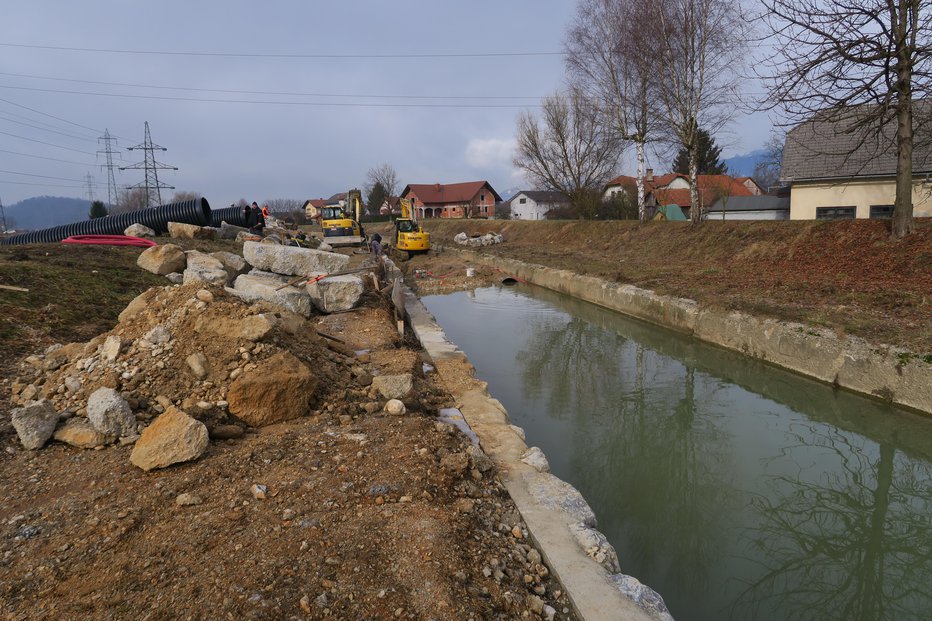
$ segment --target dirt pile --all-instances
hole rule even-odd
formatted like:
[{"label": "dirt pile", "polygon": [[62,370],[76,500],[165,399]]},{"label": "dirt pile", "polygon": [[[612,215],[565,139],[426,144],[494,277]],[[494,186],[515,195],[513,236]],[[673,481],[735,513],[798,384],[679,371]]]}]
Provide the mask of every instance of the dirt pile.
[{"label": "dirt pile", "polygon": [[[52,349],[43,356],[29,356],[22,365],[20,377],[12,383],[13,402],[22,405],[39,398],[48,398],[63,420],[88,416],[88,401],[101,387],[118,391],[126,401],[137,422],[137,434],[169,407],[176,407],[212,428],[232,424],[257,426],[305,415],[339,396],[342,410],[350,410],[354,404],[332,390],[343,376],[351,373],[352,359],[329,349],[306,319],[264,303],[248,304],[218,288],[209,289],[193,286],[152,288],[135,299],[121,314],[118,326],[86,343],[74,343]],[[362,401],[369,395],[363,387],[352,395]],[[121,430],[120,435],[129,436],[133,433]]]}]

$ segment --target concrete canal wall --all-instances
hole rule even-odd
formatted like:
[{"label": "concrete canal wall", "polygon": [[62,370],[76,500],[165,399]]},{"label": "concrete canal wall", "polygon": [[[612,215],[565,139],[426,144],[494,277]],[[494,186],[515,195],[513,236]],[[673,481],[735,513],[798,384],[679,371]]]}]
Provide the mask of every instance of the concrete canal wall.
[{"label": "concrete canal wall", "polygon": [[608,308],[615,311],[672,329],[839,387],[932,415],[932,364],[901,348],[872,344],[858,337],[837,335],[831,330],[803,324],[756,317],[745,313],[713,308],[700,308],[696,301],[660,295],[645,289],[487,254],[452,249],[473,261],[500,269],[504,274]]}]

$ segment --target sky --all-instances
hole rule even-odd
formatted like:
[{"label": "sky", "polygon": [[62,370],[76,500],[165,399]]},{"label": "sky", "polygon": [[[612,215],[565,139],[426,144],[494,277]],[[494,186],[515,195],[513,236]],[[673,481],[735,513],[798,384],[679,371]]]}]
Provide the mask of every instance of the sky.
[{"label": "sky", "polygon": [[[476,0],[457,2],[431,0],[266,2],[165,0],[160,2],[48,0],[5,4],[0,30],[0,198],[6,206],[35,195],[87,197],[86,175],[93,176],[95,198],[107,200],[106,157],[100,154],[104,129],[116,138],[117,166],[143,162],[143,151],[125,149],[143,143],[145,122],[149,123],[152,141],[167,150],[156,152],[156,160],[179,169],[159,171],[160,180],[180,191],[199,192],[216,208],[239,200],[323,198],[365,184],[367,170],[385,163],[393,164],[401,183],[448,183],[486,179],[499,191],[531,187],[511,163],[516,117],[563,85],[562,42],[576,5],[572,0]],[[771,131],[766,115],[740,115],[722,140],[724,158],[761,148]],[[116,171],[116,184],[121,187],[143,181],[142,170]],[[623,162],[618,173],[632,173],[633,165]],[[664,170],[670,162],[653,161],[655,170]]]}]

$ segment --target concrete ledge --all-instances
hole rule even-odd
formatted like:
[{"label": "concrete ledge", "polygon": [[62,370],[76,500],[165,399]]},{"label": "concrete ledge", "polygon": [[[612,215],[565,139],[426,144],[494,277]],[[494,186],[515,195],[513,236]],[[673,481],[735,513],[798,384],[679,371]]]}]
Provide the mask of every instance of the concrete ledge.
[{"label": "concrete ledge", "polygon": [[[452,392],[466,421],[478,438],[482,449],[496,464],[499,476],[519,510],[533,541],[541,551],[543,559],[562,584],[579,617],[587,621],[605,620],[636,621],[673,621],[658,595],[633,578],[619,573],[611,573],[604,565],[604,551],[617,561],[614,551],[606,541],[602,549],[584,550],[577,533],[594,526],[595,518],[580,494],[568,484],[521,461],[528,449],[520,430],[510,425],[506,409],[483,388]],[[406,290],[405,306],[411,327],[424,348],[435,362],[450,359],[466,360],[465,354],[449,341],[435,319],[410,290]],[[618,584],[634,585],[628,598]],[[436,365],[442,378],[441,365]],[[608,563],[614,572],[618,568]]]},{"label": "concrete ledge", "polygon": [[836,386],[932,415],[932,365],[907,350],[887,345],[875,345],[857,336],[838,337],[833,331],[801,324],[757,317],[744,313],[713,308],[701,308],[692,300],[659,295],[649,290],[487,254],[447,248],[463,255],[476,262],[498,268],[511,276],[668,328]]}]

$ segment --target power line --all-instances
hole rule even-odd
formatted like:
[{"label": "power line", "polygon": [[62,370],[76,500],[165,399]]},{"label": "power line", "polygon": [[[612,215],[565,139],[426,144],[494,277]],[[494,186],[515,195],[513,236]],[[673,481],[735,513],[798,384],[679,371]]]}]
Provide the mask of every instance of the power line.
[{"label": "power line", "polygon": [[48,184],[44,183],[22,182],[5,180],[0,179],[0,184],[13,184],[18,185],[39,186],[44,187],[67,188],[76,188],[81,189],[85,187],[82,185]]},{"label": "power line", "polygon": [[38,174],[26,173],[14,171],[4,170],[0,170],[0,173],[9,174],[14,174],[24,176],[28,176],[33,177],[67,181],[83,182],[85,179],[78,179],[66,178],[54,176],[50,176]]},{"label": "power line", "polygon": [[88,155],[94,155],[94,153],[83,151],[69,147],[64,146],[46,142],[13,134],[8,132],[0,131],[0,135],[1,134],[17,138],[24,140],[58,148]]},{"label": "power line", "polygon": [[548,51],[526,52],[491,52],[445,53],[343,54],[260,53],[179,51],[157,50],[143,50],[92,48],[6,43],[0,43],[0,46],[20,48],[80,52],[168,56],[222,57],[235,58],[277,58],[300,59],[418,59],[441,58],[485,58],[508,57],[539,57],[564,56],[565,52]]},{"label": "power line", "polygon": [[279,96],[295,96],[333,98],[339,97],[350,98],[385,99],[439,99],[462,100],[541,100],[543,96],[464,95],[390,95],[335,93],[294,92],[282,91],[263,91],[228,89],[217,89],[116,82],[77,79],[4,72],[0,72],[2,76],[18,77],[34,79],[98,85],[185,91],[219,93]]},{"label": "power line", "polygon": [[14,151],[4,149],[0,149],[0,152],[27,157],[33,158],[53,161],[83,166],[93,165],[92,163],[86,162],[80,162],[49,157],[30,154]]},{"label": "power line", "polygon": [[446,104],[416,103],[371,103],[349,102],[307,102],[264,100],[222,99],[144,95],[93,92],[0,85],[0,89],[8,89],[65,94],[167,101],[181,101],[211,103],[229,103],[320,107],[386,108],[461,108],[522,109],[532,107],[540,107],[540,104],[478,104],[456,103]]},{"label": "power line", "polygon": [[7,110],[3,110],[3,114],[10,116],[26,121],[38,124],[38,125],[61,131],[69,131],[69,128],[64,128],[59,125],[54,124],[44,121],[39,120],[35,118]]},{"label": "power line", "polygon": [[[18,103],[2,98],[0,98],[0,102],[6,103],[13,106],[44,116],[55,119],[64,123],[85,129],[87,129],[95,133],[100,133],[100,129],[91,127],[68,120]],[[127,139],[122,137],[121,137],[123,139]]]},{"label": "power line", "polygon": [[0,115],[0,120],[2,120],[20,125],[29,127],[43,131],[60,135],[70,138],[81,140],[93,140],[89,138],[55,130],[44,128],[40,126],[12,119]]}]

